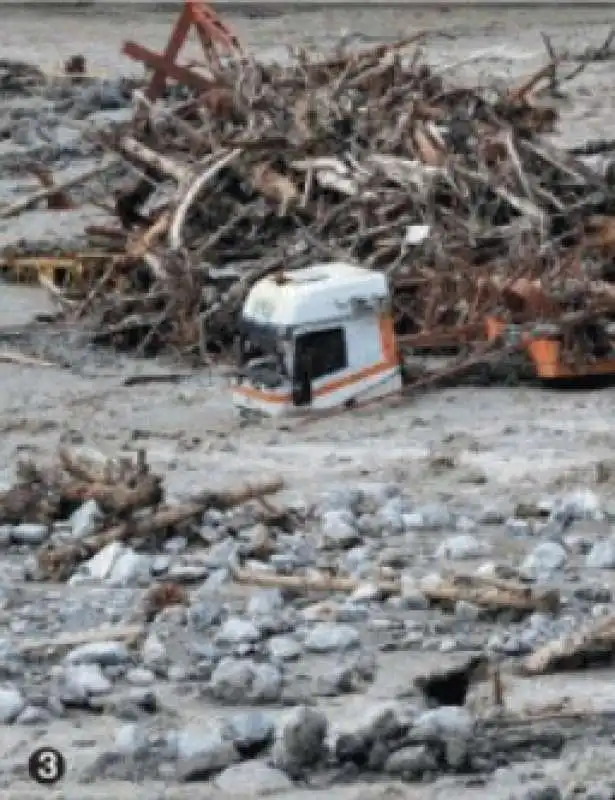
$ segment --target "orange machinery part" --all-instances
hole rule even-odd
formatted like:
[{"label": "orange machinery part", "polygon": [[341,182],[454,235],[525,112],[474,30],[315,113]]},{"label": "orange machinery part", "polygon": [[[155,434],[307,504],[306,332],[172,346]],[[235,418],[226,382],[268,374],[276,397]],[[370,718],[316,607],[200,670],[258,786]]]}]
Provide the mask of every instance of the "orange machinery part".
[{"label": "orange machinery part", "polygon": [[[549,338],[537,338],[526,332],[522,337],[522,344],[526,349],[535,369],[537,376],[544,379],[570,379],[593,376],[615,375],[615,359],[603,359],[598,361],[577,366],[564,363],[561,357],[561,344],[557,339]],[[486,317],[487,341],[493,341],[505,333],[507,326],[507,322],[495,317]]]}]

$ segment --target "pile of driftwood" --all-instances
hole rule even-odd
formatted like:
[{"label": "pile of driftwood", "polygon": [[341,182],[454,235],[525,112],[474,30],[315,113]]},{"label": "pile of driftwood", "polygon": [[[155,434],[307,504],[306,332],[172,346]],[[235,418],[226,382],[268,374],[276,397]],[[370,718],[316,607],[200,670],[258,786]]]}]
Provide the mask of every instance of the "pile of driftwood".
[{"label": "pile of driftwood", "polygon": [[591,168],[579,158],[548,143],[543,134],[554,131],[558,118],[554,102],[563,81],[578,74],[590,60],[610,56],[610,40],[581,57],[564,56],[577,63],[566,77],[548,40],[549,63],[539,72],[510,88],[459,87],[423,62],[417,37],[359,53],[340,50],[327,58],[300,53],[286,66],[237,57],[209,67],[209,77],[192,78],[184,101],[151,101],[137,89],[134,120],[94,135],[99,143],[140,176],[128,186],[109,186],[121,228],[91,231],[126,256],[115,260],[78,302],[66,303],[74,316],[91,318],[96,340],[151,353],[169,345],[183,351],[222,351],[233,339],[237,312],[249,287],[262,275],[325,260],[343,260],[387,272],[392,285],[398,333],[411,335],[482,322],[488,312],[525,320],[555,321],[568,327],[567,350],[599,351],[602,326],[615,303],[611,280],[615,238],[615,190],[610,171]]},{"label": "pile of driftwood", "polygon": [[[40,554],[39,565],[43,576],[57,580],[68,578],[79,564],[90,558],[110,543],[130,541],[133,546],[149,544],[155,547],[167,538],[181,532],[196,540],[201,545],[206,543],[198,533],[201,517],[208,508],[229,509],[252,500],[258,500],[281,489],[282,481],[277,478],[225,491],[206,491],[184,503],[166,504],[162,477],[151,472],[143,450],[139,452],[135,461],[128,458],[105,460],[82,451],[61,447],[57,466],[42,468],[30,461],[20,463],[17,470],[18,480],[13,487],[0,493],[0,524],[44,523],[50,526],[50,538]],[[70,520],[72,514],[89,501],[95,502],[90,528],[78,536],[64,537],[53,532],[53,522]],[[280,522],[280,516],[267,503],[261,516],[269,523]]]}]

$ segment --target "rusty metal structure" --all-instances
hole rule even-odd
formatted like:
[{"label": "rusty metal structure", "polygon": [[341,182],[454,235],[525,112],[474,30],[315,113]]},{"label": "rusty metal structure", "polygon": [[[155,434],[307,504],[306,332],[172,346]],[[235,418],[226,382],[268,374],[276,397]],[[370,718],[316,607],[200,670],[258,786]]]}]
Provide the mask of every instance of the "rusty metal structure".
[{"label": "rusty metal structure", "polygon": [[242,53],[240,42],[209,5],[199,0],[185,0],[183,8],[173,29],[164,52],[160,54],[132,41],[127,41],[123,47],[123,53],[129,57],[140,62],[153,71],[149,84],[145,92],[147,98],[151,100],[158,99],[164,93],[167,80],[172,79],[198,92],[202,92],[212,87],[212,83],[189,68],[177,64],[176,60],[191,31],[195,31],[199,39],[205,60],[204,66],[211,64],[219,65],[224,54],[235,55]]}]

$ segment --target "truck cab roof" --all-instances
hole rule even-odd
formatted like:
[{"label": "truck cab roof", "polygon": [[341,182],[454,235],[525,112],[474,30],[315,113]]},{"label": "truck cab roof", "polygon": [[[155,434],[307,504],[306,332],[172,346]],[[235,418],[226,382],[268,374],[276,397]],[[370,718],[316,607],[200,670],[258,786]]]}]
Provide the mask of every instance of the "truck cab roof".
[{"label": "truck cab roof", "polygon": [[243,307],[243,318],[248,322],[280,328],[297,327],[322,323],[344,318],[353,312],[353,304],[368,304],[388,298],[389,294],[387,279],[384,274],[341,262],[317,263],[307,268],[276,273],[260,280],[249,292]]}]

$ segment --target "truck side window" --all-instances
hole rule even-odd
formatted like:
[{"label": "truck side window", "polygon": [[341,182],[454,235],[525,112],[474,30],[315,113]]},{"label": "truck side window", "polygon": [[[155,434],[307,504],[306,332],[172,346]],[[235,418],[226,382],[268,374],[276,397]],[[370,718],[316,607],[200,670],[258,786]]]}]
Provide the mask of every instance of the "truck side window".
[{"label": "truck side window", "polygon": [[335,328],[301,335],[296,338],[296,360],[301,364],[307,357],[310,365],[310,379],[316,379],[344,369],[348,367],[345,333],[343,328]]}]

